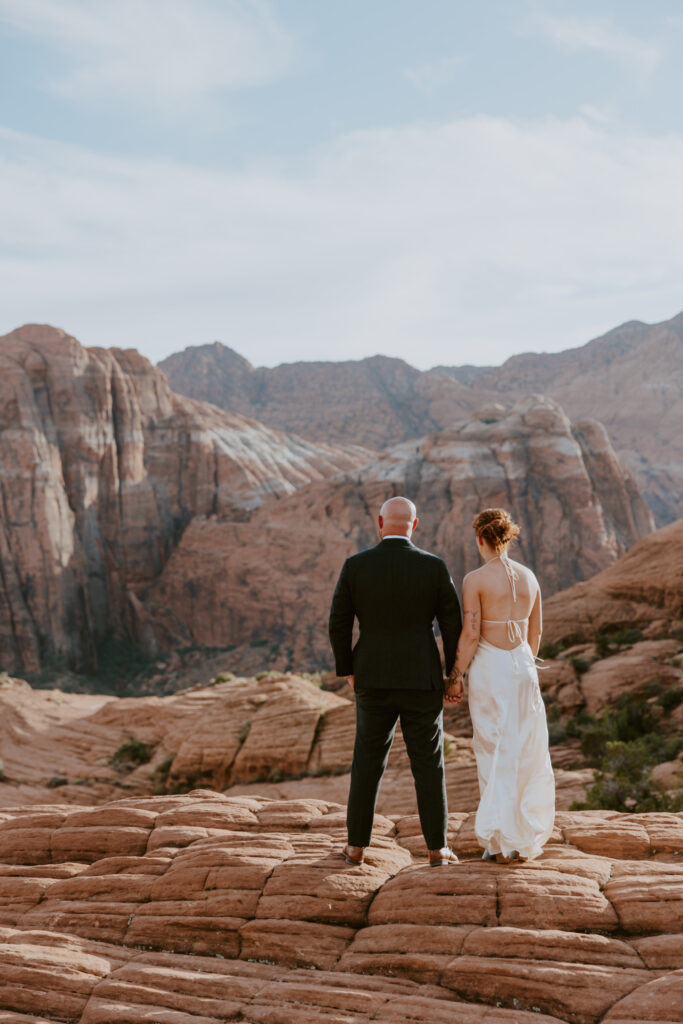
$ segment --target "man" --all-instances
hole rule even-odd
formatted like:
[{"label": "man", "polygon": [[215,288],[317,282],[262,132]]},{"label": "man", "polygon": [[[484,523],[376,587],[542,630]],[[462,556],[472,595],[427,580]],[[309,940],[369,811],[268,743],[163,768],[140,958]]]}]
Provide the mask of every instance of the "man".
[{"label": "man", "polygon": [[[365,847],[370,843],[376,800],[399,717],[413,773],[420,819],[432,867],[458,863],[455,854],[446,846],[447,812],[443,752],[443,676],[432,624],[436,617],[442,635],[447,675],[453,667],[461,626],[460,604],[447,568],[443,560],[412,545],[411,536],[418,523],[415,505],[404,497],[393,497],[383,504],[378,519],[381,543],[345,560],[333,597],[328,629],[339,676],[345,676],[356,695],[356,733],[347,816],[348,843],[343,852],[346,862],[355,866],[363,862]],[[357,645],[352,648],[353,623],[357,616],[361,632]],[[462,700],[462,688],[452,702]]]}]

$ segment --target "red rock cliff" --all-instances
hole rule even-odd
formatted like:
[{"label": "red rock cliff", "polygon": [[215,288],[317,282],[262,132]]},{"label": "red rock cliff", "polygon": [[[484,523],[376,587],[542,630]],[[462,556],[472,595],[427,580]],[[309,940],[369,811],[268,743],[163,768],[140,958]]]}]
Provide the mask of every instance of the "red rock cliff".
[{"label": "red rock cliff", "polygon": [[188,523],[197,515],[220,514],[239,520],[270,497],[290,494],[301,485],[358,464],[368,456],[356,449],[319,445],[277,433],[243,417],[173,394],[163,373],[133,350],[86,349],[60,329],[30,324],[0,339],[0,646],[3,667],[12,670],[37,669],[44,654],[53,653],[85,669],[96,665],[98,643],[109,631],[125,628],[137,617],[135,592],[158,576]]}]

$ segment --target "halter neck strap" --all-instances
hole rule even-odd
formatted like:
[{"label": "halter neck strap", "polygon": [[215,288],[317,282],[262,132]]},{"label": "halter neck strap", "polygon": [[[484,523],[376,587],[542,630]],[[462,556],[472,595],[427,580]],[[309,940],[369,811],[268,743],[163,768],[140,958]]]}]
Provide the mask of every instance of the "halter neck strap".
[{"label": "halter neck strap", "polygon": [[516,583],[519,579],[519,575],[512,565],[510,560],[506,553],[503,552],[496,557],[501,561],[511,587],[513,603],[517,602]]}]

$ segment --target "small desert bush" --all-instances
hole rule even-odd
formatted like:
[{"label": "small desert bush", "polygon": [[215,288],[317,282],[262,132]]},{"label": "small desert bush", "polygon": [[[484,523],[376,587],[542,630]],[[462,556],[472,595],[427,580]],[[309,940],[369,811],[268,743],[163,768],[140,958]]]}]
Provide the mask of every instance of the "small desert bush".
[{"label": "small desert bush", "polygon": [[630,742],[609,742],[594,784],[587,792],[586,801],[573,803],[569,809],[606,809],[625,812],[677,811],[683,809],[683,802],[680,797],[672,797],[652,781],[651,773],[653,765],[656,761],[645,736]]},{"label": "small desert bush", "polygon": [[542,644],[539,650],[539,658],[546,660],[551,660],[555,659],[565,650],[565,646],[560,642],[551,642],[549,641]]},{"label": "small desert bush", "polygon": [[602,658],[617,652],[622,647],[634,644],[643,640],[644,636],[642,630],[638,627],[624,627],[626,628],[603,632],[597,636],[596,641],[599,656]]},{"label": "small desert bush", "polygon": [[148,763],[152,757],[152,750],[146,742],[132,738],[123,743],[113,755],[110,762],[114,767],[121,768],[127,768],[131,771],[134,767]]},{"label": "small desert bush", "polygon": [[662,708],[665,713],[669,714],[683,702],[683,686],[665,688],[658,696],[656,701]]}]

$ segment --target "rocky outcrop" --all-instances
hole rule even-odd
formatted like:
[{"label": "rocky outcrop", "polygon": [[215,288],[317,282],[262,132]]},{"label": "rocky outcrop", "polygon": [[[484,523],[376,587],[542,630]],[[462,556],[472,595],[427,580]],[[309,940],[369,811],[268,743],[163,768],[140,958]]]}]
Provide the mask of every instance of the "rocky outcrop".
[{"label": "rocky outcrop", "polygon": [[[161,791],[175,793],[201,785],[229,793],[269,795],[294,799],[313,797],[346,801],[355,729],[355,706],[346,696],[324,691],[308,679],[267,673],[263,678],[233,678],[164,698],[121,698],[33,690],[24,682],[0,677],[0,749],[3,779],[0,783],[0,808],[24,805],[101,803],[124,793],[142,796]],[[478,799],[477,776],[468,723],[446,739],[446,782],[451,806],[461,812],[475,809]],[[380,795],[379,810],[390,813],[416,813],[413,779],[402,738],[397,737]],[[567,808],[573,800],[582,798],[592,772],[557,770],[558,807]]]},{"label": "rocky outcrop", "polygon": [[[531,353],[512,357],[499,367],[487,369],[476,376],[471,387],[498,394],[503,402],[533,392],[541,392],[557,400],[573,420],[594,415],[604,424],[621,460],[634,474],[659,522],[663,524],[681,516],[680,497],[683,491],[683,318],[683,312],[669,321],[652,325],[634,321],[623,325],[581,347],[557,353]],[[457,379],[461,376],[456,367],[449,371]]]},{"label": "rocky outcrop", "polygon": [[0,657],[4,669],[35,671],[46,654],[56,656],[77,667],[94,668],[101,640],[114,632],[135,633],[141,615],[138,594],[156,578],[193,516],[214,514],[239,519],[268,499],[293,493],[299,486],[366,462],[368,453],[316,444],[277,433],[241,416],[175,395],[161,372],[133,350],[86,349],[62,331],[33,324],[0,338]]},{"label": "rocky outcrop", "polygon": [[[506,505],[521,524],[520,557],[536,570],[546,595],[601,570],[652,528],[652,518],[629,474],[622,469],[601,426],[591,421],[573,427],[556,403],[537,397],[521,401],[512,411],[485,409],[479,417],[425,438],[399,445],[349,475],[303,488],[286,500],[256,510],[247,522],[226,522],[216,518],[196,518],[146,597],[147,611],[160,644],[260,644],[265,665],[283,668],[329,664],[326,618],[331,594],[344,557],[375,542],[375,516],[383,500],[396,493],[409,494],[417,504],[420,521],[414,542],[445,557],[458,586],[464,574],[480,564],[470,523],[482,506]],[[244,651],[233,655],[236,671]]]},{"label": "rocky outcrop", "polygon": [[427,867],[414,816],[379,817],[365,865],[348,869],[338,853],[344,836],[343,807],[326,799],[287,801],[229,797],[197,789],[186,796],[130,797],[97,807],[54,806],[6,811],[0,824],[0,1013],[6,1024],[56,1024],[130,1024],[141,1020],[212,1024],[234,1018],[253,1024],[410,1021],[439,1024],[456,1019],[463,1024],[586,1024],[676,1020],[683,995],[680,961],[683,926],[683,821],[676,815],[559,814],[551,840],[540,860],[511,868],[480,861],[471,814],[453,813],[449,820],[449,838],[462,863],[436,872]]},{"label": "rocky outcrop", "polygon": [[379,357],[356,362],[286,364],[272,368],[253,368],[246,360],[221,344],[189,348],[161,362],[175,390],[254,417],[281,429],[290,429],[315,440],[351,441],[381,448],[448,426],[484,405],[499,402],[506,406],[536,392],[557,400],[573,421],[593,417],[603,422],[619,457],[635,476],[660,525],[679,517],[683,474],[683,313],[662,324],[627,323],[579,348],[556,353],[531,353],[512,357],[499,367],[439,367],[423,374],[400,361]]},{"label": "rocky outcrop", "polygon": [[653,637],[667,637],[683,631],[683,518],[642,539],[610,566],[595,576],[551,598],[545,605],[544,634],[549,641],[571,643],[592,641],[602,634],[608,639],[610,633],[627,628],[639,627]]}]

